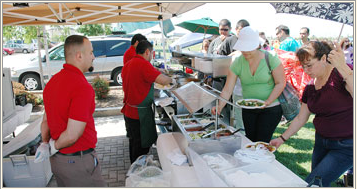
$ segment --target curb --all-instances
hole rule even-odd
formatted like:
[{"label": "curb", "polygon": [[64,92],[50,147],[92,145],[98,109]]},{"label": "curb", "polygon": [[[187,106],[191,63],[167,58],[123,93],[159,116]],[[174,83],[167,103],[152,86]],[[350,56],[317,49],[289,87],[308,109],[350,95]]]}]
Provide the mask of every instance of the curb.
[{"label": "curb", "polygon": [[121,110],[123,107],[121,106],[119,107],[114,107],[100,108],[96,108],[94,113],[93,116],[94,117],[102,117],[111,116],[122,115]]}]

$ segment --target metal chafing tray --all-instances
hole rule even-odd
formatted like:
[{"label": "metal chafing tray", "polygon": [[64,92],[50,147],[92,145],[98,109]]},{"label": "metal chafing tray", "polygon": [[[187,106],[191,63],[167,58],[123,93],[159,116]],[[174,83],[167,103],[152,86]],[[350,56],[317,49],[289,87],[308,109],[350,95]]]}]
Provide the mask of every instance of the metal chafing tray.
[{"label": "metal chafing tray", "polygon": [[[172,51],[173,59],[178,62],[178,63],[190,68],[193,69],[200,71],[206,74],[212,74],[213,78],[223,77],[227,76],[229,68],[231,64],[232,58],[231,56],[227,56],[214,54],[209,54],[203,53],[184,50],[180,51]],[[192,57],[191,64],[189,59],[185,57]],[[193,64],[192,62],[193,60],[194,62]],[[202,64],[202,66],[199,65]]]},{"label": "metal chafing tray", "polygon": [[[221,100],[233,106],[237,107],[238,106],[220,97],[220,91],[218,91],[205,84],[198,84],[191,82],[171,92],[182,102],[182,104],[186,107],[190,114],[188,116],[190,121],[197,120],[193,114],[202,108],[208,105],[214,101],[216,102],[216,108],[218,105],[218,101]],[[219,124],[225,124],[218,119],[218,114],[216,113],[215,117],[213,117],[215,124],[213,139],[217,139],[219,134]],[[182,119],[181,119],[176,116],[176,121],[174,115],[174,119],[177,125],[180,129],[183,134],[187,136],[187,131],[182,123]],[[229,126],[232,130],[228,132],[234,132],[234,128]],[[201,126],[205,126],[202,123]],[[201,135],[197,133],[193,134]],[[203,134],[208,134],[207,132]],[[190,139],[191,137],[187,137]]]},{"label": "metal chafing tray", "polygon": [[[210,125],[210,123],[215,123],[215,118],[213,117],[200,117],[204,114],[185,114],[181,115],[174,115],[173,118],[174,124],[185,137],[187,141],[204,140],[210,140],[215,139],[215,135],[214,135],[217,131],[217,138],[224,137],[231,137],[235,134],[232,134],[237,130],[234,128],[226,124],[222,121],[219,118],[218,123],[218,127],[216,131],[215,129],[215,125]],[[236,137],[238,136],[233,136]]]},{"label": "metal chafing tray", "polygon": [[191,114],[195,113],[195,112],[214,101],[217,97],[213,94],[205,90],[194,82],[191,82],[171,92],[184,104],[184,105]]}]

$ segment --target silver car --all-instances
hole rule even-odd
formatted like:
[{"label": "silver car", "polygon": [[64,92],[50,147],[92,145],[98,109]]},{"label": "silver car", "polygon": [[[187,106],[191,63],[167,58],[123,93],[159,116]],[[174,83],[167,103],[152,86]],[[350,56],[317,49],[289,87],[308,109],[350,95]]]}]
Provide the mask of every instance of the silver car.
[{"label": "silver car", "polygon": [[[95,76],[99,75],[100,77],[108,79],[110,81],[114,81],[114,85],[121,85],[122,82],[121,77],[121,70],[123,66],[123,56],[126,50],[130,47],[131,43],[131,39],[127,38],[115,37],[89,37],[89,39],[92,43],[95,59],[93,62],[94,71],[90,73],[86,71],[85,76],[89,82],[93,80]],[[41,90],[40,70],[38,60],[38,58],[32,58],[29,63],[26,64],[19,69],[12,68],[12,80],[19,82],[23,84],[27,90]],[[51,77],[62,69],[65,62],[64,51],[64,44],[62,43],[54,47],[49,50],[49,64]],[[45,60],[45,55],[42,58],[42,64],[45,84],[48,80],[48,75],[49,70]]]},{"label": "silver car", "polygon": [[25,44],[21,44],[11,43],[12,44],[8,44],[4,45],[4,47],[14,49],[16,53],[20,53],[18,52],[22,53],[21,52],[26,54],[29,53],[33,53],[35,49],[32,45]]}]

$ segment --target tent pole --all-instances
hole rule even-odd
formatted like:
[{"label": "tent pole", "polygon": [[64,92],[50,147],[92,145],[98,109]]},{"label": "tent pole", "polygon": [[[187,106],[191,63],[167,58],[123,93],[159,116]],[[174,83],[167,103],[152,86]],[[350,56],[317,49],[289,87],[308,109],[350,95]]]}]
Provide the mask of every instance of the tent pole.
[{"label": "tent pole", "polygon": [[343,24],[340,31],[337,41],[338,43],[339,41],[344,27],[344,22]]},{"label": "tent pole", "polygon": [[164,35],[163,26],[163,21],[164,20],[160,19],[160,24],[162,39],[162,44],[164,59],[164,66],[165,70],[167,70],[166,55],[166,44]]},{"label": "tent pole", "polygon": [[43,27],[43,37],[44,41],[45,53],[46,63],[48,75],[48,80],[52,79],[51,78],[51,69],[49,63],[50,65],[49,61],[48,46],[47,35],[45,27],[45,24]]},{"label": "tent pole", "polygon": [[[166,59],[167,61],[166,56],[166,45],[163,26],[163,18],[160,19],[160,24],[162,39],[163,54],[164,56],[164,67],[166,71],[167,69],[167,64]],[[162,12],[162,8],[160,4],[160,12]]]},{"label": "tent pole", "polygon": [[44,83],[43,74],[42,61],[41,54],[40,49],[41,51],[40,38],[41,38],[40,33],[40,27],[42,26],[38,26],[37,29],[37,33],[38,41],[37,39],[38,45],[38,57],[40,72],[40,78],[41,82],[42,90],[44,89]]}]

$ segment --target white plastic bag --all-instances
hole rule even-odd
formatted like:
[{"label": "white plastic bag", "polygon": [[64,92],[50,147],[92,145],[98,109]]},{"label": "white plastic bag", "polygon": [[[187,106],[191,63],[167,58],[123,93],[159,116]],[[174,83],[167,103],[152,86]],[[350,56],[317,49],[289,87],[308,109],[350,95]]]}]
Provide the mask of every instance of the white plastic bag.
[{"label": "white plastic bag", "polygon": [[147,166],[140,171],[132,174],[129,176],[126,187],[170,187],[170,182],[166,179],[164,178],[164,174],[162,170],[155,166]]},{"label": "white plastic bag", "polygon": [[161,168],[159,161],[153,160],[153,155],[141,155],[143,156],[139,156],[131,165],[126,175],[129,176],[132,174],[139,172],[145,168],[149,166],[154,166],[160,168]]}]

